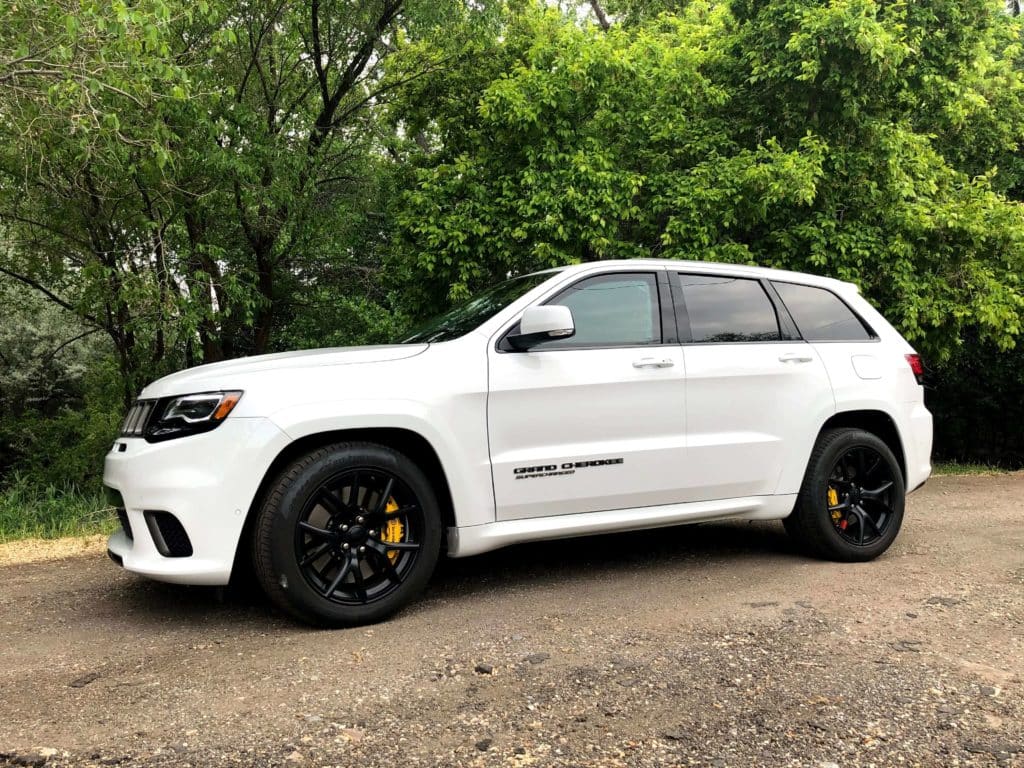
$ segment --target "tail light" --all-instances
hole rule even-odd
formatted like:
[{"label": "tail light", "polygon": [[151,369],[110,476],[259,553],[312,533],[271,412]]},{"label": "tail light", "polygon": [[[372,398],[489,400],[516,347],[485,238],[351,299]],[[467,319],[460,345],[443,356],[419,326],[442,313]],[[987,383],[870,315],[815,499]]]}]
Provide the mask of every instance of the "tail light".
[{"label": "tail light", "polygon": [[918,384],[923,386],[925,372],[923,362],[921,356],[915,353],[916,354],[906,354],[905,357],[913,373]]}]

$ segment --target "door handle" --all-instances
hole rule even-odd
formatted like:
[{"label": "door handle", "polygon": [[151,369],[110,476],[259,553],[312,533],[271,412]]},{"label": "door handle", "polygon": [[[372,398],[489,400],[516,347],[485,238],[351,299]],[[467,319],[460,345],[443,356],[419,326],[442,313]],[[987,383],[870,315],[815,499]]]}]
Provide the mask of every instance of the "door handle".
[{"label": "door handle", "polygon": [[670,359],[643,358],[635,361],[632,364],[634,368],[669,368],[674,366],[674,361]]},{"label": "door handle", "polygon": [[802,355],[798,353],[786,353],[778,357],[779,361],[785,363],[808,363],[813,361],[813,356]]}]

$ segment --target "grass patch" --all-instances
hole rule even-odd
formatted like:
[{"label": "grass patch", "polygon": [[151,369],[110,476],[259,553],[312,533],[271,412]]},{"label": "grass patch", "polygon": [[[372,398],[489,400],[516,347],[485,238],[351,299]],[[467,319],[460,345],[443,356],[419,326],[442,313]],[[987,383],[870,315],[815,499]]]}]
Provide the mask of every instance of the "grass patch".
[{"label": "grass patch", "polygon": [[23,476],[15,476],[10,484],[0,491],[0,543],[23,538],[42,538],[49,539],[112,532],[117,524],[113,509],[109,507],[101,493],[83,493],[70,488],[63,488],[50,486],[41,488],[32,484]]},{"label": "grass patch", "polygon": [[1007,473],[1010,470],[993,465],[981,463],[963,463],[955,461],[939,461],[934,463],[933,468],[933,474],[937,476],[946,475],[978,475],[1001,474]]}]

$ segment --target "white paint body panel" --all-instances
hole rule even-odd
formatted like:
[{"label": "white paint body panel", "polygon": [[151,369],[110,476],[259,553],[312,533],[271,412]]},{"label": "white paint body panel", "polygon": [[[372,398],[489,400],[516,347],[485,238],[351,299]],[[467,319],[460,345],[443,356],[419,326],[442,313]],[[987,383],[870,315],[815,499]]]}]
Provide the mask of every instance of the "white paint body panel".
[{"label": "white paint body panel", "polygon": [[801,341],[741,344],[690,344],[685,346],[688,410],[688,452],[684,470],[687,486],[686,501],[702,501],[755,495],[792,494],[798,492],[807,460],[821,424],[835,412],[835,404],[826,369],[811,346]]},{"label": "white paint body panel", "polygon": [[[140,438],[121,438],[106,459],[104,482],[121,493],[136,538],[115,534],[108,544],[127,569],[165,581],[223,585],[230,575],[245,518],[272,463],[293,442],[319,433],[371,428],[403,429],[421,435],[436,451],[450,489],[455,525],[449,532],[449,556],[465,556],[517,542],[727,518],[774,519],[789,515],[818,430],[836,412],[867,409],[886,413],[896,425],[903,447],[909,489],[919,486],[930,474],[931,417],[903,355],[913,350],[849,285],[827,278],[732,265],[637,260],[588,264],[549,272],[550,278],[461,338],[449,342],[283,353],[202,366],[174,374],[149,385],[140,397],[155,398],[218,390],[242,390],[242,399],[222,425],[209,433],[151,444]],[[692,270],[704,273],[784,280],[826,287],[841,295],[879,332],[880,340],[859,344],[673,344],[635,348],[498,353],[494,344],[524,312],[582,277],[616,271]],[[178,516],[193,542],[194,556],[168,559],[157,552],[141,516],[145,509],[167,510]],[[622,462],[544,478],[515,480],[516,467],[621,458]],[[852,357],[872,356],[875,378],[859,375]],[[671,366],[635,368],[632,363],[651,356]],[[786,352],[813,359],[799,363],[778,360]]]},{"label": "white paint body panel", "polygon": [[[526,354],[497,352],[492,345],[489,351],[490,383],[488,423],[498,521],[675,503],[681,498],[680,467],[686,464],[686,410],[682,347],[668,346],[538,351]],[[562,467],[577,461],[623,459],[621,464],[584,468]],[[551,466],[552,474],[515,474],[516,467]],[[649,358],[674,363],[670,366],[634,368],[634,363]]]}]

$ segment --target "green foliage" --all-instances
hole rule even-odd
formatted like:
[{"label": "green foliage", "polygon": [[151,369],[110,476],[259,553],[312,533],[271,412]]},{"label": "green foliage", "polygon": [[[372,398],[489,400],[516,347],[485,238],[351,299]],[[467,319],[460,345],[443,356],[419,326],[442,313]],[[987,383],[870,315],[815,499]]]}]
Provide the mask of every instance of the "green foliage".
[{"label": "green foliage", "polygon": [[1024,468],[1024,431],[1019,427],[1024,421],[1024,344],[1007,353],[969,337],[956,358],[930,372],[926,401],[935,415],[935,447],[937,455],[962,463],[979,462],[1015,469]]},{"label": "green foliage", "polygon": [[[730,5],[690,2],[678,13],[608,30],[581,25],[547,7],[531,6],[511,16],[503,58],[512,62],[503,72],[461,95],[475,109],[448,110],[459,122],[443,124],[444,148],[426,155],[398,214],[410,254],[401,258],[406,269],[431,275],[437,289],[421,292],[425,301],[461,297],[498,276],[584,259],[650,256],[736,261],[825,273],[856,282],[933,361],[951,359],[967,329],[1002,349],[1011,348],[1021,330],[1024,211],[1001,194],[1017,182],[999,176],[994,161],[1017,149],[1024,119],[1009,23],[987,0],[956,0],[924,6],[857,0],[738,0]],[[947,159],[942,151],[959,131],[985,143]],[[986,119],[969,131],[975,115]]]},{"label": "green foliage", "polygon": [[107,506],[102,494],[97,492],[82,493],[68,486],[51,486],[40,488],[36,481],[23,475],[16,475],[0,491],[0,543],[23,538],[54,538],[112,532],[117,524],[113,509]]},{"label": "green foliage", "polygon": [[14,468],[40,485],[97,490],[96,472],[117,431],[121,413],[121,382],[111,356],[109,340],[85,327],[66,311],[25,288],[0,279],[0,476]]}]

